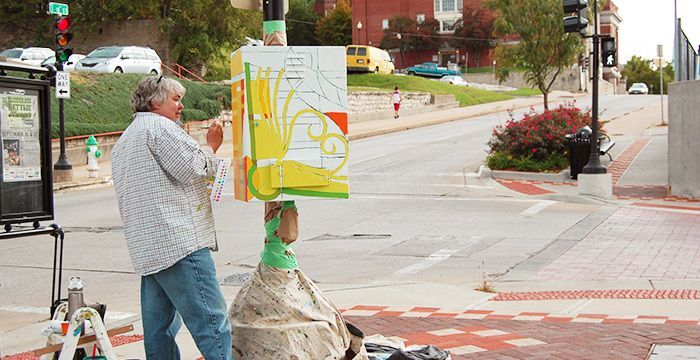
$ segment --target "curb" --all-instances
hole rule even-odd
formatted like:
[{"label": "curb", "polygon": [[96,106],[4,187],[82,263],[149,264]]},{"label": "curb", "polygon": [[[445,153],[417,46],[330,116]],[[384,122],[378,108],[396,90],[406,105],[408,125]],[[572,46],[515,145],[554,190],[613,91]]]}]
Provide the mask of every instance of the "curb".
[{"label": "curb", "polygon": [[[371,130],[355,134],[349,134],[349,140],[356,140],[381,135],[402,131],[440,124],[454,121],[470,119],[470,118],[493,114],[506,110],[527,108],[536,105],[534,104],[527,104],[524,105],[509,107],[501,105],[496,105],[488,109],[469,114],[462,114],[449,116],[439,119],[409,124],[403,124],[398,126],[375,130]],[[576,98],[578,94],[573,94],[571,98],[565,97],[561,97],[549,102],[551,106],[559,102],[565,102],[572,98]],[[499,104],[495,102],[491,104]],[[582,96],[586,94],[581,94]]]},{"label": "curb", "polygon": [[90,186],[94,185],[109,184],[111,181],[111,176],[105,176],[107,177],[95,178],[91,178],[82,180],[72,181],[57,183],[53,183],[53,191],[58,191]]},{"label": "curb", "polygon": [[495,170],[491,170],[491,175],[494,179],[505,180],[526,180],[548,182],[555,182],[560,183],[569,182],[570,178],[570,173],[568,169],[566,169],[558,173],[547,173],[525,172],[515,171]]}]

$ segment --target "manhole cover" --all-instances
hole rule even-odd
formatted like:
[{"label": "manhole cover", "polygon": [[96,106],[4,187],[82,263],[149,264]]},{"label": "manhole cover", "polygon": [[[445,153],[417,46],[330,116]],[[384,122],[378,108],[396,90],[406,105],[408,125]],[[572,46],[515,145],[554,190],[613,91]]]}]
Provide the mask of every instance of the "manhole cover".
[{"label": "manhole cover", "polygon": [[241,286],[249,282],[252,277],[252,273],[248,272],[242,273],[235,273],[220,279],[219,284],[222,286]]}]

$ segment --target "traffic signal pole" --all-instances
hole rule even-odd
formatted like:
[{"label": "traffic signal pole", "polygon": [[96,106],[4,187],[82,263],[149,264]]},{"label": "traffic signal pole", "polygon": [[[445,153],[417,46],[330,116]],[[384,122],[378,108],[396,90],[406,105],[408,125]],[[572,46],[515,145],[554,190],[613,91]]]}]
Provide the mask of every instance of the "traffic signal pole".
[{"label": "traffic signal pole", "polygon": [[605,167],[601,164],[600,160],[599,145],[599,114],[598,110],[599,106],[599,83],[600,61],[600,36],[598,32],[598,17],[597,0],[593,0],[594,20],[594,34],[592,35],[593,47],[593,78],[592,101],[592,126],[591,151],[589,161],[582,171],[585,174],[604,174],[607,172]]}]

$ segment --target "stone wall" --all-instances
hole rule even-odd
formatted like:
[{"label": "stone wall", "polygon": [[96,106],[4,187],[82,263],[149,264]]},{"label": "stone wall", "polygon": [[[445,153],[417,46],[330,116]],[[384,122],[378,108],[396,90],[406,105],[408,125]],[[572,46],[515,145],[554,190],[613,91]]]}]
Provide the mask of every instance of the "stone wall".
[{"label": "stone wall", "polygon": [[[585,78],[579,75],[579,70],[576,68],[570,68],[564,70],[557,78],[552,86],[551,90],[560,90],[572,92],[579,92],[592,89],[592,82],[588,81],[588,85],[585,84]],[[499,84],[497,80],[492,73],[476,73],[474,74],[468,73],[462,76],[468,81],[471,82],[496,85]],[[526,81],[522,73],[511,73],[508,79],[500,85],[518,88],[528,88],[532,87]],[[608,95],[615,94],[616,88],[610,83],[601,78],[599,87],[600,95]]]},{"label": "stone wall", "polygon": [[700,136],[700,104],[697,100],[700,96],[700,80],[692,81],[677,82],[669,84],[668,101],[669,105],[668,154],[669,184],[673,195],[685,197],[700,198],[700,150],[698,143]]},{"label": "stone wall", "polygon": [[[393,105],[391,102],[392,93],[375,91],[359,91],[348,93],[348,112],[352,118],[353,114],[364,113],[384,112],[389,110],[393,111]],[[402,92],[402,97],[401,110],[425,107],[431,104],[431,93],[406,92]]]}]

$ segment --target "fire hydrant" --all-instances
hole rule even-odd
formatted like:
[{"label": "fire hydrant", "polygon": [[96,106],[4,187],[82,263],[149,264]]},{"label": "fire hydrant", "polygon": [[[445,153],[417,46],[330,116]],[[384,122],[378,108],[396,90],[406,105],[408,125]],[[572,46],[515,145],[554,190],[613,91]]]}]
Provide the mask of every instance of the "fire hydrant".
[{"label": "fire hydrant", "polygon": [[96,178],[98,175],[99,168],[97,160],[101,156],[101,152],[98,148],[99,144],[94,136],[90,135],[86,143],[86,148],[88,159],[88,164],[87,168],[88,172],[90,178]]}]

